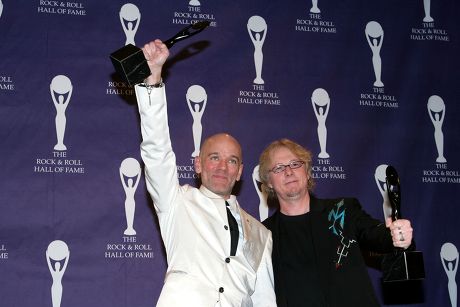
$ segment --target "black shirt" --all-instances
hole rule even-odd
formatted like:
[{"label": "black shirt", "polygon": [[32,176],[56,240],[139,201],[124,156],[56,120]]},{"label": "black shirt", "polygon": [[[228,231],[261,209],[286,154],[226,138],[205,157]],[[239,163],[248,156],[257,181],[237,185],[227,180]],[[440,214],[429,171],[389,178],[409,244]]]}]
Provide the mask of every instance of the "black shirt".
[{"label": "black shirt", "polygon": [[318,277],[319,272],[316,259],[316,255],[312,241],[311,228],[311,213],[295,216],[289,216],[280,214],[280,254],[281,276],[280,280],[285,284],[287,303],[289,307],[322,306],[326,306],[320,283]]}]

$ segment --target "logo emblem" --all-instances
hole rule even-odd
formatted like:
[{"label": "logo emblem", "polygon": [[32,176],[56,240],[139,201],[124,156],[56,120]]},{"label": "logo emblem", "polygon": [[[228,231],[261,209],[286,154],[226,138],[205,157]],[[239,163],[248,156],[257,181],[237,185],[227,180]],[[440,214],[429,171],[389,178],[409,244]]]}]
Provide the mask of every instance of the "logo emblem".
[{"label": "logo emblem", "polygon": [[380,55],[380,51],[382,46],[383,40],[384,32],[381,26],[377,21],[371,21],[366,24],[365,33],[367,41],[372,52],[372,60],[374,71],[375,77],[375,81],[373,85],[376,87],[383,87],[384,85],[381,79],[381,75],[382,63]]},{"label": "logo emblem", "polygon": [[319,158],[329,158],[330,156],[326,151],[327,136],[327,132],[326,121],[329,110],[330,104],[330,99],[328,94],[323,88],[318,88],[313,91],[311,99],[312,104],[314,112],[318,122],[317,132],[321,151],[318,155]]},{"label": "logo emblem", "polygon": [[451,303],[452,307],[457,307],[457,285],[455,280],[456,274],[458,267],[459,257],[459,253],[455,245],[449,242],[447,242],[442,245],[440,253],[441,261],[444,269],[448,278],[448,290]]},{"label": "logo emblem", "polygon": [[54,147],[54,150],[63,151],[68,150],[64,142],[64,137],[66,126],[66,117],[65,113],[71,98],[73,88],[70,80],[67,76],[63,75],[56,75],[52,80],[50,87],[50,91],[53,102],[56,109],[56,113],[55,122],[56,127],[57,143]]},{"label": "logo emblem", "polygon": [[193,119],[192,130],[193,137],[194,143],[194,150],[190,156],[195,157],[199,155],[202,133],[203,127],[201,122],[204,111],[206,107],[207,101],[207,95],[205,90],[202,86],[198,85],[193,85],[188,88],[186,95],[187,104]]},{"label": "logo emblem", "polygon": [[255,49],[254,52],[254,59],[255,65],[256,77],[253,82],[255,84],[264,84],[264,80],[262,78],[262,74],[263,56],[262,49],[266,36],[268,27],[265,21],[262,17],[256,15],[249,18],[247,25],[248,32]]},{"label": "logo emblem", "polygon": [[121,8],[119,14],[121,24],[126,37],[125,45],[131,44],[135,46],[135,41],[134,39],[140,22],[141,16],[139,9],[136,5],[129,3],[125,3]]},{"label": "logo emblem", "polygon": [[124,235],[136,235],[136,232],[133,227],[135,208],[135,194],[138,184],[140,180],[141,168],[139,163],[136,159],[132,158],[127,158],[122,161],[119,169],[120,177],[125,193],[125,211],[127,227],[124,232]]},{"label": "logo emblem", "polygon": [[50,243],[46,251],[46,258],[48,265],[49,270],[51,274],[53,282],[51,287],[52,307],[60,307],[61,303],[62,296],[63,290],[62,283],[62,279],[66,269],[69,261],[70,253],[69,249],[67,245],[64,241],[59,240],[55,240]]},{"label": "logo emblem", "polygon": [[435,162],[442,163],[448,162],[444,156],[444,136],[442,131],[442,127],[445,115],[446,107],[442,98],[436,95],[432,95],[428,100],[427,106],[429,115],[434,127],[434,135],[438,156]]}]

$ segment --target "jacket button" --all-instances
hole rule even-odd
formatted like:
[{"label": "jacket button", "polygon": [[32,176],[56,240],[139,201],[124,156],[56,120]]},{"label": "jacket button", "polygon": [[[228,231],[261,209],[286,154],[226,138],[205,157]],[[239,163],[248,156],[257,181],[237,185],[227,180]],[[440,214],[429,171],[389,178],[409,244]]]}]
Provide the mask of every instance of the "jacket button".
[{"label": "jacket button", "polygon": [[229,263],[230,262],[230,258],[228,256],[225,260],[226,263]]},{"label": "jacket button", "polygon": [[219,290],[220,293],[223,293],[224,292],[224,288],[222,287],[220,287]]},{"label": "jacket button", "polygon": [[228,230],[228,226],[226,225],[224,225],[224,229],[227,230]]}]

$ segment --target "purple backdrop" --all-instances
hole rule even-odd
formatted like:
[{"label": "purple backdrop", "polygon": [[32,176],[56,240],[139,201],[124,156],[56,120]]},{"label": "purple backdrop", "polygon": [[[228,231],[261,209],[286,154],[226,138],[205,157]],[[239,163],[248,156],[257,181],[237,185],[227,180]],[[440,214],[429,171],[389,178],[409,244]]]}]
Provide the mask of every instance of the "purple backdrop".
[{"label": "purple backdrop", "polygon": [[[460,165],[459,86],[458,1],[395,1],[319,1],[316,8],[311,1],[205,1],[99,1],[0,1],[0,246],[0,300],[2,306],[50,306],[62,292],[61,307],[82,306],[154,306],[162,286],[166,264],[157,222],[143,176],[133,159],[142,164],[139,151],[140,138],[139,121],[133,89],[115,75],[108,55],[130,41],[139,46],[155,38],[167,39],[185,26],[200,19],[211,20],[211,27],[200,34],[173,47],[164,78],[167,88],[172,141],[176,153],[181,183],[195,183],[191,156],[199,130],[191,127],[201,124],[203,137],[222,131],[231,132],[243,145],[245,171],[238,192],[241,205],[254,216],[263,218],[266,213],[263,197],[259,198],[252,174],[262,149],[275,138],[288,137],[310,148],[314,154],[315,193],[320,197],[357,196],[368,213],[383,219],[383,199],[374,176],[379,165],[392,164],[401,176],[403,216],[412,220],[418,249],[424,252],[427,279],[408,290],[406,300],[387,298],[398,291],[381,287],[379,270],[368,268],[382,304],[437,306],[451,306],[457,290],[455,279],[460,242],[458,236]],[[194,119],[188,105],[187,91],[194,84],[205,89],[207,105]],[[129,219],[125,213],[125,203],[135,204],[134,219]],[[128,223],[137,235],[124,235]]]}]

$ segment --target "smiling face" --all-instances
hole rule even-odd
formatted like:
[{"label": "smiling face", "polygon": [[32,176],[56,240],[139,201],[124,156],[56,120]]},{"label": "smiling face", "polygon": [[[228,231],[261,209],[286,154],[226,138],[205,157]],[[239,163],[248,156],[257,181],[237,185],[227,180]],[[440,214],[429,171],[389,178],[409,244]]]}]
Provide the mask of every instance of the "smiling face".
[{"label": "smiling face", "polygon": [[200,152],[199,156],[195,158],[195,167],[196,173],[200,174],[202,185],[212,192],[223,197],[225,199],[229,198],[236,181],[240,180],[243,167],[242,162],[242,152],[239,143],[231,136],[227,134],[217,134],[205,140]]},{"label": "smiling face", "polygon": [[[309,177],[306,170],[306,166],[298,167],[300,168],[291,169],[288,165],[283,171],[276,173],[269,171],[268,176],[268,186],[274,190],[280,201],[280,205],[282,205],[284,201],[290,202],[308,197],[308,183]],[[290,162],[299,160],[301,159],[286,147],[282,146],[274,149],[270,154],[270,164],[269,168],[272,169],[276,166],[281,164],[287,166]]]}]

